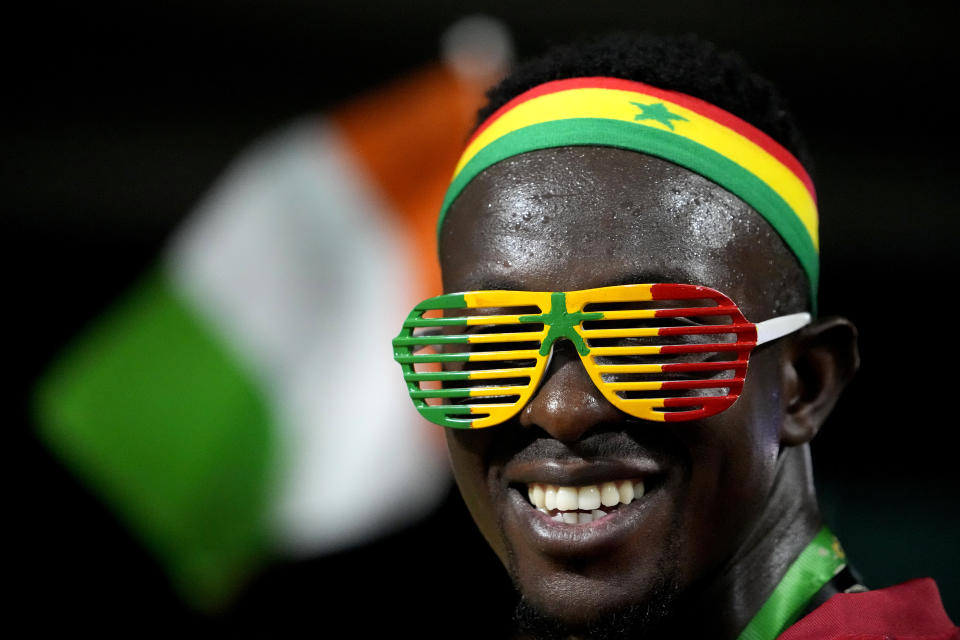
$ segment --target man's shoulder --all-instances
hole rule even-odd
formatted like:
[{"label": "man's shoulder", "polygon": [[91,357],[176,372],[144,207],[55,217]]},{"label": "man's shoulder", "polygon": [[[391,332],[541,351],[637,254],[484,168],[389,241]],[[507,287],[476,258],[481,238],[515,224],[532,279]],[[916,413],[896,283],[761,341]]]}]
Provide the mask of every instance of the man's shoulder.
[{"label": "man's shoulder", "polygon": [[960,629],[953,624],[944,610],[936,584],[929,577],[913,580],[888,588],[855,593],[838,594],[797,622],[779,636],[779,640],[884,640],[896,638],[908,638],[912,640],[960,640]]}]

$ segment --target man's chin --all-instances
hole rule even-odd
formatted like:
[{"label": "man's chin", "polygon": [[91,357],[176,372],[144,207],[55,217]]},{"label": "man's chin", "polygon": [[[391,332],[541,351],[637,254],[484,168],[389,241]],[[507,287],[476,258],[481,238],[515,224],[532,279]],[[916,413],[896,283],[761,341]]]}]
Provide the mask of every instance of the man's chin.
[{"label": "man's chin", "polygon": [[519,637],[534,640],[565,640],[569,638],[579,638],[597,640],[644,637],[649,638],[662,637],[658,632],[667,625],[676,603],[677,588],[672,583],[660,582],[645,602],[632,604],[611,610],[602,611],[584,621],[569,620],[552,613],[547,613],[521,596],[514,613],[514,617]]}]

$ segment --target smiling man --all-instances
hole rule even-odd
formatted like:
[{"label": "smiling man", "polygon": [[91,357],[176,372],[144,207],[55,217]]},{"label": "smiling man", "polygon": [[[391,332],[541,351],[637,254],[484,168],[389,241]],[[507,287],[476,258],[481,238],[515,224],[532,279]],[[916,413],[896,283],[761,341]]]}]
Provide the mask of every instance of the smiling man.
[{"label": "smiling man", "polygon": [[425,417],[444,426],[458,486],[481,532],[500,558],[522,596],[517,615],[520,633],[540,637],[629,637],[794,638],[833,637],[824,630],[869,634],[905,632],[937,639],[957,631],[942,612],[933,582],[915,581],[889,590],[867,591],[846,566],[844,552],[818,513],[808,446],[858,365],[855,329],[846,319],[816,319],[817,209],[798,132],[771,85],[746,71],[739,60],[697,40],[618,36],[588,45],[559,49],[518,69],[495,89],[455,173],[439,222],[440,257],[446,292],[414,308],[393,346],[415,404]]}]

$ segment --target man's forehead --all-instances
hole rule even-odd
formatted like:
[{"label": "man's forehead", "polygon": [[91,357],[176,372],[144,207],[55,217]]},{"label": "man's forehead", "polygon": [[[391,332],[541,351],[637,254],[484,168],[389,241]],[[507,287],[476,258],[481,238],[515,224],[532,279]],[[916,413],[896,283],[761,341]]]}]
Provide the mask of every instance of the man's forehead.
[{"label": "man's forehead", "polygon": [[567,147],[526,153],[492,166],[466,187],[451,209],[441,234],[441,257],[446,291],[500,288],[539,290],[569,290],[634,282],[678,282],[707,285],[729,294],[751,318],[775,312],[774,301],[799,268],[780,238],[754,210],[736,196],[703,177],[667,161],[642,154],[609,147]]}]

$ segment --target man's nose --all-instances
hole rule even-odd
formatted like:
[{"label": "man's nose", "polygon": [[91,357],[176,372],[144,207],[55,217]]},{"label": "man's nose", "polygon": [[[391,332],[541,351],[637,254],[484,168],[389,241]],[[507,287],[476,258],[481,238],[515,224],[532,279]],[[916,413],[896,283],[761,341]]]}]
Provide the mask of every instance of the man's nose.
[{"label": "man's nose", "polygon": [[573,443],[593,427],[619,419],[620,413],[602,394],[589,377],[573,345],[569,340],[561,339],[553,343],[553,354],[549,367],[539,388],[520,414],[520,425],[539,427],[558,440]]}]

